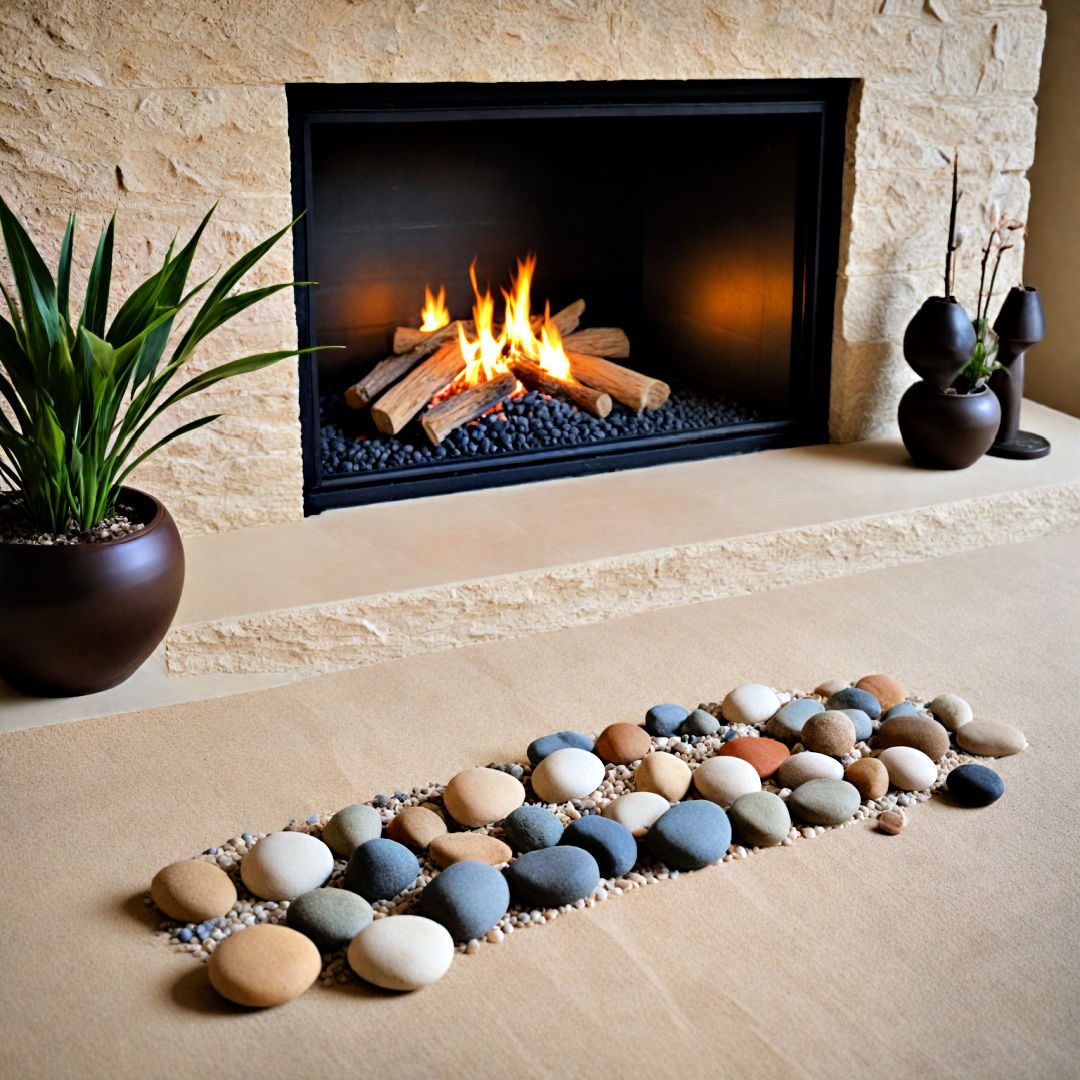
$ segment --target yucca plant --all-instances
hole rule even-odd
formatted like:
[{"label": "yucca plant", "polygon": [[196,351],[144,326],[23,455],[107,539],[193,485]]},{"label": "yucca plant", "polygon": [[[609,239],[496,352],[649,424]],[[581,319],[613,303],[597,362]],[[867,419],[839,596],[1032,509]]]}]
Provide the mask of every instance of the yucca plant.
[{"label": "yucca plant", "polygon": [[[86,531],[115,514],[121,485],[141,462],[172,440],[218,419],[218,413],[184,423],[141,450],[140,441],[154,422],[174,404],[229,377],[256,370],[313,349],[287,349],[236,358],[180,382],[179,376],[198,345],[213,331],[260,300],[299,283],[287,282],[236,293],[240,280],[295,223],[290,224],[248,251],[219,276],[187,288],[188,273],[215,204],[179,251],[173,238],[160,268],[131,293],[108,322],[116,215],[100,234],[80,314],[74,318],[69,307],[75,217],[70,215],[62,240],[55,280],[21,223],[0,198],[0,221],[16,298],[0,283],[11,319],[0,318],[0,488],[7,488],[6,502],[43,531],[61,533],[73,527]],[[167,360],[166,351],[177,314],[211,285]]]}]

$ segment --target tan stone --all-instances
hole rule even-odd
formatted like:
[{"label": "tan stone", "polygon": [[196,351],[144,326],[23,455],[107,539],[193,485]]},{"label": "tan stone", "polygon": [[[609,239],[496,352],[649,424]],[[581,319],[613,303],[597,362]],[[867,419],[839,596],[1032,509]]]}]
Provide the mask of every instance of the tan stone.
[{"label": "tan stone", "polygon": [[950,748],[949,734],[941,724],[929,717],[913,716],[895,716],[883,723],[876,736],[876,747],[882,749],[894,746],[911,746],[923,752],[935,762],[940,761]]},{"label": "tan stone", "polygon": [[392,818],[387,827],[387,837],[408,847],[415,851],[423,850],[429,847],[433,840],[447,832],[447,825],[441,816],[431,809],[421,806],[410,806],[405,808]]},{"label": "tan stone", "polygon": [[853,749],[855,742],[855,730],[851,719],[838,710],[829,710],[808,718],[799,737],[804,749],[835,757],[841,757],[849,753]]},{"label": "tan stone", "polygon": [[653,792],[662,796],[672,802],[679,802],[688,792],[692,779],[692,773],[685,761],[673,754],[657,751],[646,756],[634,771],[634,784],[637,791]]},{"label": "tan stone", "polygon": [[237,1004],[250,1007],[271,1007],[283,1004],[307,990],[315,981],[321,969],[321,957],[317,947],[308,937],[288,927],[272,924],[260,924],[233,933],[219,943],[210,957],[207,970],[211,984],[224,997]]},{"label": "tan stone", "polygon": [[514,854],[509,846],[497,838],[483,833],[464,832],[448,833],[433,837],[429,847],[429,852],[436,865],[444,869],[454,863],[468,860],[481,862],[496,866],[510,861]]},{"label": "tan stone", "polygon": [[168,917],[184,922],[198,922],[226,915],[237,901],[237,890],[227,873],[215,864],[199,859],[193,859],[173,863],[159,871],[152,880],[150,892],[155,905]]},{"label": "tan stone", "polygon": [[886,766],[876,758],[864,757],[850,764],[845,771],[843,778],[857,789],[863,801],[876,800],[887,794],[889,785],[889,775]]},{"label": "tan stone", "polygon": [[877,818],[878,830],[887,835],[898,835],[903,831],[905,824],[905,816],[902,812],[894,811],[885,811]]},{"label": "tan stone", "polygon": [[606,762],[618,765],[629,764],[646,756],[652,744],[650,736],[642,727],[628,723],[621,722],[610,725],[604,729],[596,739],[593,752]]},{"label": "tan stone", "polygon": [[443,795],[444,805],[447,811],[458,823],[470,828],[480,827],[501,820],[524,802],[526,790],[519,780],[507,773],[488,768],[470,768],[456,774],[447,785]]},{"label": "tan stone", "polygon": [[1000,721],[975,719],[960,727],[955,734],[957,745],[962,749],[975,755],[997,757],[1006,756],[1023,751],[1028,744],[1023,732],[1014,726]]}]

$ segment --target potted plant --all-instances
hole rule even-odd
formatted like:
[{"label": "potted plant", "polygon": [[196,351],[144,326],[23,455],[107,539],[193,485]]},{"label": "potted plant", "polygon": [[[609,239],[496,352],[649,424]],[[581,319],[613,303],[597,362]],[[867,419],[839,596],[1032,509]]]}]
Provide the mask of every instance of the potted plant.
[{"label": "potted plant", "polygon": [[[214,279],[187,288],[190,267],[213,207],[180,250],[171,243],[160,268],[140,284],[109,317],[115,219],[101,233],[78,315],[69,302],[75,220],[70,216],[62,240],[55,280],[19,220],[0,199],[0,220],[13,290],[2,288],[9,318],[0,317],[0,677],[21,690],[44,695],[76,695],[103,690],[128,678],[162,640],[180,600],[185,561],[179,533],[166,507],[154,497],[125,485],[139,463],[174,439],[217,419],[217,414],[191,420],[162,435],[150,434],[152,425],[175,404],[231,376],[253,371],[308,350],[286,349],[234,359],[184,379],[185,368],[197,346],[221,325],[292,281],[236,292],[241,279],[292,225],[267,238]],[[201,295],[203,299],[169,354],[165,354],[177,315]]]},{"label": "potted plant", "polygon": [[[1002,413],[998,398],[987,386],[990,376],[1003,368],[994,358],[998,342],[989,325],[988,306],[1003,254],[1013,246],[1008,236],[1023,225],[999,216],[983,253],[975,319],[971,319],[954,295],[955,255],[961,241],[956,225],[957,208],[962,194],[958,189],[958,155],[954,155],[950,214],[944,278],[945,296],[929,298],[907,326],[904,339],[904,358],[922,379],[906,391],[899,404],[898,419],[903,442],[917,465],[933,468],[960,469],[970,466],[989,449],[997,435]],[[985,277],[992,254],[993,263],[989,284]]]}]

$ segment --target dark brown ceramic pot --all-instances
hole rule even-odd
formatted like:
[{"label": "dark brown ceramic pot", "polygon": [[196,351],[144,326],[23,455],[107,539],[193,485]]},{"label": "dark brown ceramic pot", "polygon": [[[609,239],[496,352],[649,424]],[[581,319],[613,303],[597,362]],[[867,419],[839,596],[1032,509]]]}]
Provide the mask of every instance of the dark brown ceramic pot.
[{"label": "dark brown ceramic pot", "polygon": [[970,359],[976,343],[976,335],[970,318],[962,306],[952,297],[929,297],[907,325],[903,341],[904,357],[916,374],[943,390],[948,388]]},{"label": "dark brown ceramic pot", "polygon": [[913,384],[904,394],[899,405],[898,420],[904,444],[916,464],[923,467],[941,469],[966,469],[985,454],[995,439],[1001,417],[1000,405],[996,396],[986,386],[969,394],[945,393],[924,381]]},{"label": "dark brown ceramic pot", "polygon": [[27,693],[46,696],[74,696],[105,690],[127,679],[162,641],[178,606],[184,579],[184,554],[178,530],[167,509],[153,496],[125,487],[119,501],[131,516],[145,524],[143,531],[105,543],[48,546],[0,543],[0,676],[12,686]]}]

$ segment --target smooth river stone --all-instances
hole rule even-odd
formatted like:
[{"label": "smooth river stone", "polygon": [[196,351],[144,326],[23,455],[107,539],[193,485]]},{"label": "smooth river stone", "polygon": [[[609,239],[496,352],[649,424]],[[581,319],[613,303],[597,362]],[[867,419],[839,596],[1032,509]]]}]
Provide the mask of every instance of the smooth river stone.
[{"label": "smooth river stone", "polygon": [[953,694],[948,693],[939,695],[929,704],[929,710],[936,720],[949,731],[955,731],[969,722],[973,719],[973,712],[969,703],[965,699]]},{"label": "smooth river stone", "polygon": [[824,707],[819,699],[807,697],[794,700],[781,707],[779,711],[766,724],[766,732],[775,738],[797,740],[807,719],[824,711]]},{"label": "smooth river stone", "polygon": [[810,718],[805,724],[800,739],[805,749],[835,757],[841,757],[850,753],[856,742],[856,729],[851,719],[843,712],[836,709],[830,709]]},{"label": "smooth river stone", "polygon": [[975,807],[989,806],[1004,794],[1003,780],[996,772],[980,764],[968,763],[959,766],[950,771],[946,779],[947,790],[956,800],[964,805]]},{"label": "smooth river stone", "polygon": [[514,849],[522,853],[552,846],[558,843],[563,831],[563,825],[553,813],[545,808],[533,805],[524,805],[513,812],[503,821],[502,826],[505,836]]},{"label": "smooth river stone", "polygon": [[866,713],[872,720],[879,719],[882,710],[880,703],[876,697],[868,691],[851,687],[847,687],[831,696],[826,703],[827,710],[859,709]]},{"label": "smooth river stone", "polygon": [[506,915],[510,899],[509,888],[503,874],[484,862],[463,861],[455,863],[436,876],[424,889],[416,913],[444,925],[456,942],[465,942],[482,937]]},{"label": "smooth river stone", "polygon": [[862,677],[855,684],[855,688],[869,692],[876,698],[882,711],[886,711],[905,699],[905,693],[899,682],[890,676],[882,674],[875,674]]},{"label": "smooth river stone", "polygon": [[844,680],[836,678],[823,680],[815,689],[814,694],[827,699],[831,697],[835,694],[849,687],[851,684]]},{"label": "smooth river stone", "polygon": [[662,796],[670,802],[678,802],[688,793],[692,779],[692,773],[687,763],[676,755],[658,750],[646,756],[634,771],[634,786],[637,791],[653,792]]},{"label": "smooth river stone", "polygon": [[322,839],[338,857],[348,859],[359,845],[382,835],[382,824],[380,815],[372,806],[361,804],[354,804],[335,813],[323,830]]},{"label": "smooth river stone", "polygon": [[950,749],[949,734],[942,725],[935,720],[928,717],[910,716],[899,716],[886,721],[882,725],[877,734],[876,746],[880,749],[896,746],[909,746],[920,750],[934,761],[939,761]]},{"label": "smooth river stone", "polygon": [[597,738],[593,752],[604,761],[616,765],[627,765],[644,757],[652,747],[652,741],[647,731],[642,727],[627,723],[614,723],[605,728]]},{"label": "smooth river stone", "polygon": [[629,872],[637,861],[637,843],[631,831],[617,821],[593,813],[571,822],[564,831],[560,844],[578,847],[590,853],[596,861],[602,878],[617,878]]},{"label": "smooth river stone", "polygon": [[[443,794],[444,807],[456,822],[471,829],[500,821],[525,801],[525,789],[521,782],[508,773],[489,768],[478,767],[467,769],[455,775],[448,783]],[[557,753],[586,753],[580,750],[570,750]]]},{"label": "smooth river stone", "polygon": [[928,789],[937,780],[938,768],[934,761],[923,752],[913,747],[905,746],[893,746],[882,751],[878,758],[888,770],[889,780],[894,787],[906,791],[920,791]]},{"label": "smooth river stone", "polygon": [[474,861],[494,866],[509,862],[513,855],[511,848],[505,843],[497,838],[483,833],[471,832],[446,833],[434,839],[429,848],[429,853],[433,861],[442,869],[463,861]]},{"label": "smooth river stone", "polygon": [[743,684],[730,691],[723,700],[721,710],[724,719],[730,723],[739,723],[751,725],[762,724],[769,720],[780,708],[780,701],[773,689],[759,684]]},{"label": "smooth river stone", "polygon": [[387,837],[416,851],[426,850],[434,839],[447,833],[448,828],[443,818],[433,810],[422,806],[407,806],[392,818],[387,827]]},{"label": "smooth river stone", "polygon": [[745,736],[735,738],[723,744],[718,753],[718,757],[733,757],[740,758],[749,762],[762,779],[773,775],[782,763],[790,754],[788,747],[779,741],[765,737]]},{"label": "smooth river stone", "polygon": [[602,812],[604,817],[618,822],[623,825],[636,837],[644,836],[659,817],[666,813],[671,804],[667,799],[656,793],[635,791],[619,796],[606,805]]},{"label": "smooth river stone", "polygon": [[704,760],[693,772],[693,785],[702,797],[724,808],[728,807],[741,795],[761,789],[761,778],[752,764],[741,757],[719,756]]},{"label": "smooth river stone", "polygon": [[173,863],[157,872],[151,883],[150,890],[152,901],[169,918],[185,922],[197,923],[209,919],[225,916],[237,901],[237,891],[228,874],[215,864],[199,859],[192,859]]},{"label": "smooth river stone", "polygon": [[310,938],[322,953],[333,951],[346,945],[373,920],[373,909],[365,899],[349,889],[323,887],[301,895],[290,903],[286,917],[288,926]]},{"label": "smooth river stone", "polygon": [[850,764],[844,772],[843,778],[857,789],[863,801],[880,799],[887,794],[889,786],[889,774],[885,765],[878,758],[864,757]]},{"label": "smooth river stone", "polygon": [[958,729],[954,735],[957,744],[960,748],[978,756],[1003,757],[1022,751],[1029,745],[1024,735],[1018,728],[1003,722],[988,720],[973,720]]},{"label": "smooth river stone", "polygon": [[527,756],[531,764],[535,766],[547,756],[559,749],[574,748],[592,751],[594,744],[593,739],[586,735],[572,731],[562,731],[557,733],[541,737],[533,741],[527,748]]},{"label": "smooth river stone", "polygon": [[677,732],[682,735],[706,736],[716,732],[720,725],[719,720],[712,714],[702,709],[694,709],[682,723]]},{"label": "smooth river stone", "polygon": [[675,804],[653,825],[646,837],[646,843],[654,856],[669,866],[681,870],[695,870],[719,861],[726,852],[731,841],[731,826],[726,813],[713,802],[701,800]]},{"label": "smooth river stone", "polygon": [[546,908],[571,904],[590,895],[600,882],[600,870],[594,857],[581,847],[560,845],[519,855],[504,872],[513,894],[526,904]]},{"label": "smooth river stone", "polygon": [[306,936],[285,926],[270,924],[249,926],[241,932],[235,932],[219,942],[208,961],[208,974],[211,984],[217,992],[230,1001],[247,1007],[271,1007],[283,1004],[307,990],[318,978],[321,968],[321,957],[318,947]]},{"label": "smooth river stone", "polygon": [[454,955],[454,941],[447,929],[434,920],[414,915],[396,915],[376,920],[352,940],[347,955],[349,964],[355,973],[368,982],[385,989],[399,991],[413,991],[438,981],[450,968]]},{"label": "smooth river stone", "polygon": [[791,824],[790,816],[785,801],[773,793],[764,790],[743,795],[733,803],[728,812],[732,833],[736,842],[747,847],[765,847],[778,845],[787,837]]},{"label": "smooth river stone", "polygon": [[270,834],[260,840],[241,859],[241,877],[248,890],[257,897],[276,901],[289,900],[323,885],[333,871],[334,859],[330,848],[320,840],[306,833],[285,831]]},{"label": "smooth river stone", "polygon": [[645,729],[648,734],[659,737],[669,737],[677,734],[681,726],[689,718],[689,711],[681,706],[672,704],[660,704],[649,709],[646,715],[645,724]]},{"label": "smooth river stone", "polygon": [[854,728],[856,742],[865,742],[869,740],[874,732],[873,723],[865,712],[859,709],[844,709],[839,711],[850,719]]},{"label": "smooth river stone", "polygon": [[805,751],[790,756],[781,763],[778,772],[778,780],[784,788],[795,789],[812,779],[844,779],[844,768],[834,757],[811,751]]},{"label": "smooth river stone", "polygon": [[600,786],[605,776],[604,763],[596,755],[582,749],[569,748],[559,750],[548,756],[535,768],[531,779],[533,791],[538,799],[545,803],[558,804],[589,796]]},{"label": "smooth river stone", "polygon": [[402,844],[383,838],[376,838],[367,842],[356,849],[346,868],[344,878],[345,886],[372,903],[394,897],[414,884],[421,870],[415,855]]},{"label": "smooth river stone", "polygon": [[859,792],[853,785],[843,780],[820,779],[807,782],[794,791],[788,801],[787,806],[793,816],[806,823],[827,826],[838,825],[851,820],[858,809],[861,801]]},{"label": "smooth river stone", "polygon": [[897,716],[913,716],[922,715],[924,711],[914,702],[909,700],[905,700],[892,707],[883,714],[882,719],[884,722]]}]

